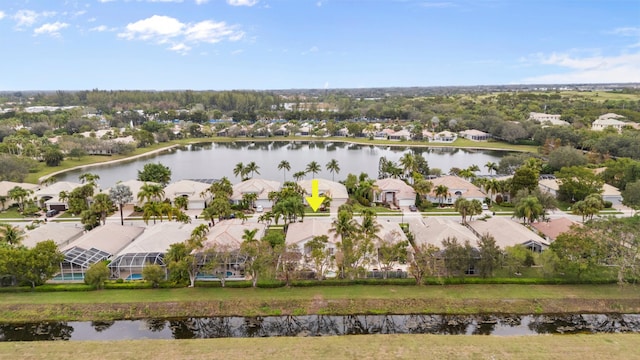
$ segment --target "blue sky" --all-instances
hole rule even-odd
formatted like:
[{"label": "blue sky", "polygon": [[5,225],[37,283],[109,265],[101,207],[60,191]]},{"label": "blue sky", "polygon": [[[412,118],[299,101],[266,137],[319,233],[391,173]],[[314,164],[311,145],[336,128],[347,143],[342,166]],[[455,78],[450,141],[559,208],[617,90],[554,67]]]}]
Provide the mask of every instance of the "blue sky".
[{"label": "blue sky", "polygon": [[204,90],[321,88],[345,88],[407,86],[491,85],[500,84],[640,82],[640,0],[245,0],[2,0],[0,4],[0,47],[2,51],[0,90],[31,90],[130,89],[153,90],[185,89]]}]

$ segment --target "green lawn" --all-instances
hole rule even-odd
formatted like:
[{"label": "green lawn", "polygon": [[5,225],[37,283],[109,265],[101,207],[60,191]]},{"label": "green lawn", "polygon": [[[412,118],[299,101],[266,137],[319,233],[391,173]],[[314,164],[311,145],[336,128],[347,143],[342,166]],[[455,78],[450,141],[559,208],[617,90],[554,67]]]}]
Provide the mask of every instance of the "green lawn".
[{"label": "green lawn", "polygon": [[18,206],[13,206],[9,208],[4,210],[5,211],[0,212],[0,219],[13,219],[11,218],[19,219],[23,218],[27,219],[27,217],[23,216],[18,210]]},{"label": "green lawn", "polygon": [[304,287],[265,289],[203,288],[154,289],[142,290],[111,290],[80,292],[44,292],[2,293],[0,300],[0,307],[12,304],[75,304],[104,303],[158,302],[183,302],[243,299],[252,301],[287,300],[301,300],[319,297],[326,299],[385,299],[397,300],[414,298],[453,299],[561,299],[565,298],[600,299],[640,299],[640,286],[620,287],[616,285],[519,285],[483,284],[481,285],[412,286],[377,286],[365,285]]},{"label": "green lawn", "polygon": [[79,358],[86,360],[111,358],[120,360],[137,359],[156,356],[165,359],[324,359],[461,359],[517,359],[521,360],[538,359],[588,360],[595,359],[640,359],[640,352],[636,351],[639,339],[638,334],[557,335],[520,336],[411,335],[372,335],[305,337],[239,338],[174,340],[78,341],[24,342],[0,342],[0,359],[32,359],[65,360]]}]

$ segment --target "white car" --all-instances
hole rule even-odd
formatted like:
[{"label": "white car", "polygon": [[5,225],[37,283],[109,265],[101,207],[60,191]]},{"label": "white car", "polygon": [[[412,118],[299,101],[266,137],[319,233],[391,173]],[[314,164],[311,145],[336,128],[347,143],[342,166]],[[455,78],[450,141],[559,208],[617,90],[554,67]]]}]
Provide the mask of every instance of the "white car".
[{"label": "white car", "polygon": [[482,210],[489,210],[489,208],[487,204],[485,203],[483,203],[482,206]]},{"label": "white car", "polygon": [[262,205],[257,205],[255,211],[259,213],[262,213],[264,210]]}]

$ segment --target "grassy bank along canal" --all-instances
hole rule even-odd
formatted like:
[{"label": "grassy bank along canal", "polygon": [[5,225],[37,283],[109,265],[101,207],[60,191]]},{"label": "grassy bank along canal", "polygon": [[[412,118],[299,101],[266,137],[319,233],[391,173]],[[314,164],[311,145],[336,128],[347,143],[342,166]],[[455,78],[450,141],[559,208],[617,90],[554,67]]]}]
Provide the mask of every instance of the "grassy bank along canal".
[{"label": "grassy bank along canal", "polygon": [[300,315],[325,314],[330,315],[371,314],[484,314],[489,313],[508,314],[577,313],[640,313],[640,287],[631,285],[624,287],[613,285],[483,285],[415,286],[377,286],[355,285],[351,286],[263,289],[199,288],[133,290],[109,290],[82,292],[45,292],[3,293],[0,302],[0,322],[54,321],[79,321],[187,317]]}]

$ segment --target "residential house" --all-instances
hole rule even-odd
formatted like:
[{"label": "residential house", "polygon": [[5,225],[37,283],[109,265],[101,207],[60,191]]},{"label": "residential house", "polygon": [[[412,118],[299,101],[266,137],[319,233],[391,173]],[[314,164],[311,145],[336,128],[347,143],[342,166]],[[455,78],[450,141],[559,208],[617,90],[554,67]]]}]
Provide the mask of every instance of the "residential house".
[{"label": "residential house", "polygon": [[548,219],[545,221],[531,223],[531,226],[537,230],[541,234],[542,234],[547,241],[551,242],[555,241],[558,236],[563,233],[567,232],[573,226],[580,226],[581,224],[575,222],[566,217],[560,217],[562,218]]},{"label": "residential house", "polygon": [[473,129],[469,129],[471,130],[465,130],[460,132],[460,136],[469,140],[476,141],[488,141],[492,136],[491,134],[483,132],[479,130]]},{"label": "residential house", "polygon": [[442,242],[447,239],[456,238],[462,245],[468,240],[472,246],[476,246],[478,238],[471,230],[450,218],[434,217],[428,217],[424,218],[409,218],[408,222],[409,226],[409,230],[414,236],[415,241],[417,245],[426,244],[430,244],[442,248]]},{"label": "residential house", "polygon": [[511,219],[503,217],[493,217],[480,220],[475,220],[468,222],[469,228],[473,231],[476,236],[480,237],[485,234],[489,234],[494,237],[497,246],[502,249],[517,245],[521,245],[535,252],[540,252],[548,248],[550,244],[549,241],[541,237],[521,224]]},{"label": "residential house", "polygon": [[60,181],[35,191],[35,195],[38,200],[38,203],[46,207],[46,210],[53,210],[64,211],[68,209],[68,204],[66,200],[62,200],[59,196],[62,191],[69,193],[75,189],[85,185],[80,183]]},{"label": "residential house", "polygon": [[154,264],[162,266],[166,270],[166,264],[164,260],[164,256],[172,244],[183,242],[191,236],[191,233],[198,224],[187,224],[179,222],[161,222],[144,228],[144,232],[117,253],[109,263],[109,267],[112,279],[118,279],[133,280],[142,278],[142,271],[147,264]]},{"label": "residential house", "polygon": [[[478,187],[474,185],[470,182],[458,176],[449,175],[435,178],[430,180],[433,184],[432,191],[426,196],[426,200],[433,203],[452,204],[459,198],[464,198],[468,200],[478,200],[483,202],[487,195],[481,191]],[[441,198],[436,195],[436,188],[441,185],[445,186],[448,190],[447,196]]]},{"label": "residential house", "polygon": [[77,223],[67,223],[63,222],[59,223],[53,222],[42,224],[36,228],[25,232],[22,244],[28,248],[32,248],[42,241],[53,240],[58,247],[61,248],[82,236],[85,231],[83,226],[82,226]]},{"label": "residential house", "polygon": [[529,120],[536,121],[541,124],[547,124],[555,126],[566,126],[570,125],[569,123],[560,119],[562,115],[530,112]]},{"label": "residential house", "polygon": [[[607,201],[611,202],[614,207],[622,204],[623,199],[621,193],[618,188],[611,185],[605,183],[602,187],[600,194],[602,197],[603,201]],[[539,180],[539,188],[543,191],[547,192],[555,196],[557,196],[559,192],[559,188],[560,184],[557,179],[553,178],[544,178]]]},{"label": "residential house", "polygon": [[603,115],[602,115],[595,120],[592,124],[592,131],[601,131],[608,128],[614,128],[620,133],[625,126],[634,126],[635,124],[619,120],[624,118],[624,116],[613,113],[608,113]]},{"label": "residential house", "polygon": [[384,179],[379,179],[374,182],[373,201],[380,204],[388,205],[392,208],[408,207],[415,204],[416,193],[413,188],[402,180],[390,178],[386,178]]},{"label": "residential house", "polygon": [[430,141],[432,142],[436,142],[449,143],[454,142],[457,138],[457,134],[453,132],[449,131],[441,131],[443,132],[436,133]]},{"label": "residential house", "polygon": [[62,247],[61,251],[64,255],[64,259],[60,266],[61,273],[54,278],[54,280],[82,280],[86,271],[92,265],[98,262],[110,259],[144,232],[144,228],[135,226],[124,226],[114,223],[108,223],[92,230],[75,240]]},{"label": "residential house", "polygon": [[266,225],[259,223],[247,223],[238,219],[231,219],[217,222],[215,226],[211,227],[203,244],[203,249],[201,253],[205,254],[210,251],[229,254],[229,258],[223,269],[219,268],[212,273],[205,270],[196,278],[200,280],[216,280],[220,273],[225,274],[226,279],[240,280],[245,279],[244,267],[245,257],[239,250],[241,245],[244,241],[243,237],[246,231],[258,230],[253,238],[257,240],[263,238],[266,230]]},{"label": "residential house", "polygon": [[287,245],[296,245],[301,254],[303,255],[300,264],[303,268],[311,269],[311,260],[310,258],[311,250],[306,244],[316,237],[326,235],[328,238],[328,243],[325,245],[330,255],[334,255],[337,251],[337,243],[342,239],[339,235],[331,231],[333,227],[332,223],[316,219],[311,219],[307,218],[303,222],[293,223],[289,224],[286,236],[285,243]]},{"label": "residential house", "polygon": [[9,195],[9,191],[16,187],[22,188],[26,190],[36,191],[40,187],[36,184],[26,183],[22,183],[7,181],[0,181],[0,196],[5,197],[6,200],[4,204],[0,204],[3,208],[7,208],[15,204],[14,200],[10,199]]},{"label": "residential house", "polygon": [[273,206],[273,202],[269,198],[269,193],[281,190],[280,189],[280,182],[262,179],[253,178],[233,185],[233,193],[230,199],[234,204],[239,204],[243,199],[243,195],[248,194],[256,194],[257,198],[253,205],[256,206],[261,206],[265,209],[271,209]]},{"label": "residential house", "polygon": [[188,210],[202,209],[206,208],[209,203],[212,199],[212,195],[206,191],[210,186],[208,183],[190,180],[181,180],[168,185],[164,190],[166,198],[173,202],[175,198],[180,196],[188,198],[187,208]]},{"label": "residential house", "polygon": [[388,133],[388,139],[396,141],[409,140],[411,139],[411,134],[408,130],[404,129],[401,130],[392,132],[394,133]]},{"label": "residential house", "polygon": [[[127,180],[129,181],[119,182],[115,185],[122,185],[127,186],[131,190],[132,196],[132,201],[123,205],[128,205],[141,206],[145,204],[138,200],[138,195],[141,190],[142,186],[146,184],[155,185],[159,185],[158,183],[152,182],[145,182],[137,180]],[[104,191],[107,195],[112,188],[109,188]]]},{"label": "residential house", "polygon": [[[315,179],[318,180],[318,186],[319,196],[327,196],[331,198],[331,209],[337,209],[341,205],[347,202],[348,198],[348,194],[346,188],[343,184],[336,182],[324,179]],[[306,194],[304,197],[311,196],[312,188],[312,180],[302,180],[297,183],[304,189]],[[306,198],[305,203],[306,205]]]}]

